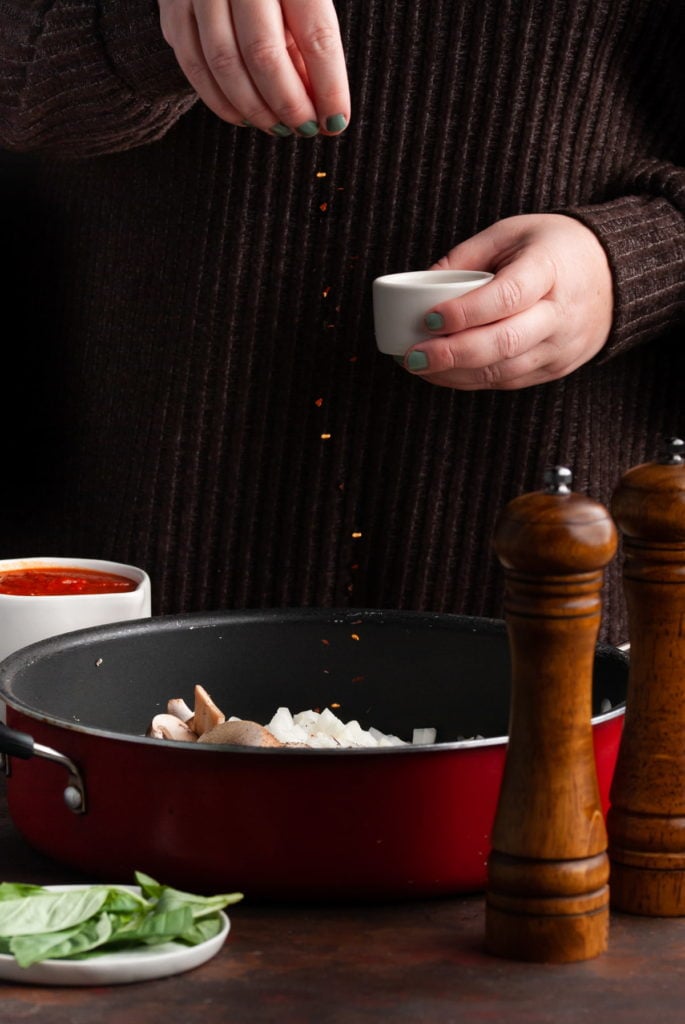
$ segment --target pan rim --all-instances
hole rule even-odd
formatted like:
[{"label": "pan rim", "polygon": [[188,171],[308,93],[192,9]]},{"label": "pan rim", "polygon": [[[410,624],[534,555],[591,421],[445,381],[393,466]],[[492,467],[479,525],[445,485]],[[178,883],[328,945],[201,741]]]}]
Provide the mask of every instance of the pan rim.
[{"label": "pan rim", "polygon": [[[183,757],[200,751],[202,757],[229,753],[262,757],[313,757],[322,758],[395,756],[412,756],[429,753],[445,753],[455,750],[476,751],[491,747],[507,747],[508,735],[465,739],[427,744],[410,744],[382,747],[332,748],[279,747],[266,748],[250,747],[233,744],[204,744],[156,739],[132,733],[123,733],[92,726],[41,712],[12,692],[13,674],[43,656],[73,648],[89,646],[94,639],[111,640],[121,637],[170,632],[186,626],[189,630],[214,629],[223,621],[232,626],[244,623],[316,622],[355,625],[371,623],[415,626],[419,624],[438,629],[460,628],[493,635],[506,634],[506,622],[501,619],[445,613],[381,608],[331,608],[286,606],[278,608],[201,611],[155,616],[86,628],[44,639],[13,653],[0,663],[0,703],[34,722],[99,740],[140,745],[154,749],[184,751]],[[591,726],[601,725],[625,714],[625,700],[605,712],[591,716]],[[597,654],[628,664],[629,654],[609,644],[597,643]]]}]

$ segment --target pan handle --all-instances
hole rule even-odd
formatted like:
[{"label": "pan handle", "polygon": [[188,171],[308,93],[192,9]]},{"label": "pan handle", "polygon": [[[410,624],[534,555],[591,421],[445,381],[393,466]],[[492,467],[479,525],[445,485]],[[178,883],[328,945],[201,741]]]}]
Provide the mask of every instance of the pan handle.
[{"label": "pan handle", "polygon": [[10,775],[8,756],[13,756],[29,760],[33,755],[58,764],[65,768],[68,773],[68,780],[63,794],[66,805],[74,814],[84,814],[86,810],[86,802],[85,785],[79,769],[71,759],[50,747],[35,742],[30,735],[10,728],[0,721],[0,754],[4,755],[5,773]]}]

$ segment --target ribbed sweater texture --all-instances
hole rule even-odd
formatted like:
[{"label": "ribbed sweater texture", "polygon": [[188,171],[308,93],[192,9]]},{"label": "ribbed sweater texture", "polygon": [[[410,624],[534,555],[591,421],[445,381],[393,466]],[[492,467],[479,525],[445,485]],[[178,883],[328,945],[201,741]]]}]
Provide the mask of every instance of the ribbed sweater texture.
[{"label": "ribbed sweater texture", "polygon": [[[503,572],[491,548],[495,519],[510,498],[541,487],[546,466],[569,465],[575,489],[606,503],[625,469],[656,456],[662,437],[685,432],[683,315],[685,308],[684,8],[681,0],[392,0],[348,0],[338,5],[352,91],[353,121],[340,138],[278,139],[223,123],[195,99],[161,34],[155,0],[0,0],[0,223],[8,264],[4,293],[6,332],[0,438],[5,475],[0,523],[0,555],[58,554],[109,558],[142,565],[152,575],[155,612],[302,605],[420,609],[501,617]],[[417,380],[374,348],[370,282],[380,274],[428,266],[460,241],[506,215],[563,212],[588,224],[606,248],[614,278],[615,317],[611,337],[599,357],[561,381],[513,392],[457,392]],[[627,639],[619,555],[608,570],[602,636],[615,642]]]}]

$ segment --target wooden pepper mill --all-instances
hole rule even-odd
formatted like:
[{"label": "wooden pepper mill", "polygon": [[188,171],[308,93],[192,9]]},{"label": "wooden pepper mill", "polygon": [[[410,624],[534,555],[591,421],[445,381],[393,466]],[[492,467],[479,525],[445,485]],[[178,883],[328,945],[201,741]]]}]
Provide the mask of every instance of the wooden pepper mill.
[{"label": "wooden pepper mill", "polygon": [[617,909],[643,915],[674,916],[685,915],[685,442],[670,438],[659,461],[633,467],[621,480],[612,500],[612,512],[623,534],[624,564],[624,586],[629,620],[630,662],[625,722],[610,796],[611,806],[607,820],[611,866],[611,901]]},{"label": "wooden pepper mill", "polygon": [[505,611],[512,665],[512,692],[507,756],[493,831],[486,897],[486,949],[495,954],[518,960],[558,963],[584,960],[603,953],[608,943],[609,909],[607,838],[599,794],[592,736],[592,681],[596,642],[600,619],[603,570],[616,551],[616,528],[604,506],[570,490],[571,472],[559,466],[545,475],[546,490],[517,497],[503,510],[495,531],[494,547],[506,573]]}]

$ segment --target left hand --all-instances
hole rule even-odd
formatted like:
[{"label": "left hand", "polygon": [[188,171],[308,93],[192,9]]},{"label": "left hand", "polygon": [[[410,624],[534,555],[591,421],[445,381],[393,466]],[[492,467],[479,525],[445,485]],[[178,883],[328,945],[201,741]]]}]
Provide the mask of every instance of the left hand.
[{"label": "left hand", "polygon": [[534,214],[505,218],[455,247],[430,269],[476,269],[494,272],[494,280],[456,299],[448,300],[426,311],[434,328],[425,327],[428,340],[415,345],[405,357],[404,366],[432,384],[462,390],[490,389],[513,390],[563,378],[600,352],[610,333],[613,315],[613,283],[605,251],[592,231],[571,217],[554,214]]}]

